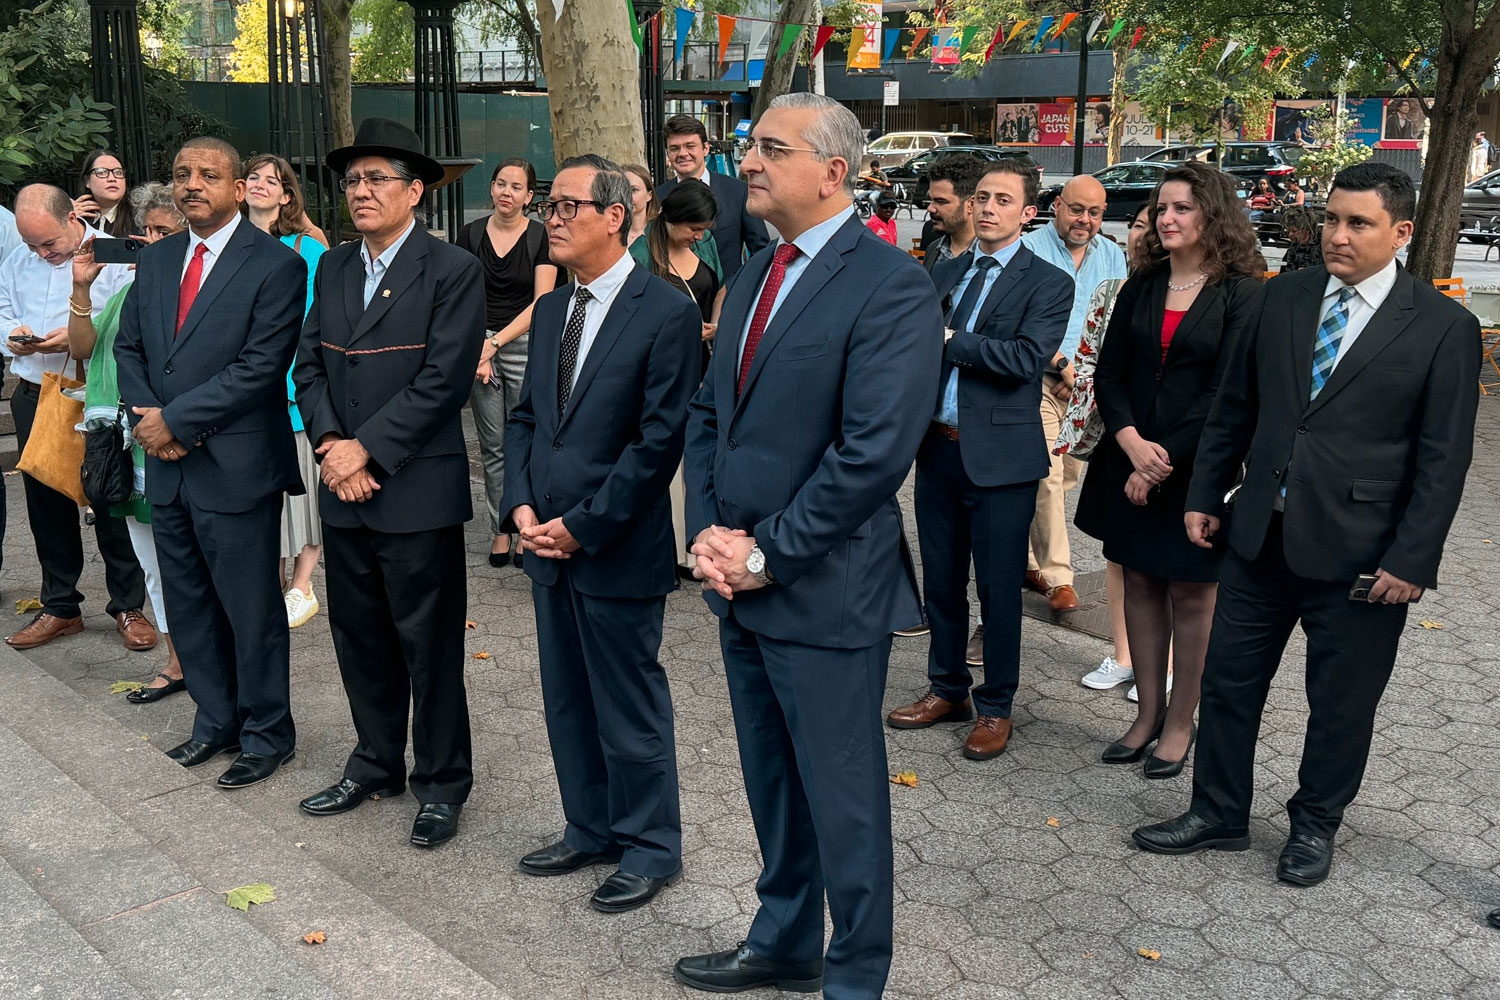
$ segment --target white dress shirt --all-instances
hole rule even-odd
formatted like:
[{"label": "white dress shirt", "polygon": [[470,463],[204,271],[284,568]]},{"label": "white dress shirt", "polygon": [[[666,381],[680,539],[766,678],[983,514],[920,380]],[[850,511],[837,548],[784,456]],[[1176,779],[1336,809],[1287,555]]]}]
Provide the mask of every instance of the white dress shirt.
[{"label": "white dress shirt", "polygon": [[365,270],[363,297],[364,304],[367,308],[384,275],[400,250],[415,228],[416,222],[414,218],[399,237],[373,260],[370,257],[368,244],[362,240],[360,251]]},{"label": "white dress shirt", "polygon": [[22,245],[13,213],[4,206],[0,206],[0,261],[4,260],[13,250]]},{"label": "white dress shirt", "polygon": [[[1394,257],[1386,267],[1353,287],[1356,293],[1346,304],[1348,321],[1341,338],[1333,369],[1341,362],[1370,320],[1386,299],[1395,282],[1397,265]],[[1336,300],[1339,290],[1345,287],[1345,283],[1337,277],[1330,275],[1319,311],[1319,324]]]},{"label": "white dress shirt", "polygon": [[[791,242],[801,252],[786,267],[784,277],[767,320],[767,329],[787,296],[811,261],[827,244],[842,225],[856,214],[852,205],[828,219],[806,230]],[[744,326],[739,334],[737,356],[742,364],[744,348],[765,281],[770,272],[769,266],[754,297]],[[782,244],[785,240],[778,240],[773,246],[773,251]]]},{"label": "white dress shirt", "polygon": [[233,233],[244,220],[237,212],[228,223],[207,238],[200,237],[189,228],[189,245],[185,254],[181,277],[185,278],[187,270],[199,244],[204,244],[208,247],[203,259],[199,288],[201,289],[206,282],[212,269],[222,253]]},{"label": "white dress shirt", "polygon": [[[592,297],[585,305],[584,325],[570,384],[575,386],[590,349],[612,304],[626,280],[636,265],[633,257],[628,253],[622,253],[621,257],[608,269],[588,284],[580,286],[587,288]],[[570,297],[566,317],[571,317],[576,298],[576,292]]]},{"label": "white dress shirt", "polygon": [[[13,358],[11,369],[19,379],[40,385],[44,371],[63,374],[72,368],[67,352],[18,356],[13,353],[8,338],[17,327],[28,326],[36,336],[43,337],[68,325],[69,299],[72,292],[72,257],[57,265],[51,265],[22,244],[0,262],[0,353]],[[90,298],[96,314],[112,296],[132,281],[134,276],[128,265],[106,265],[90,288]],[[105,235],[84,223],[85,239]]]}]

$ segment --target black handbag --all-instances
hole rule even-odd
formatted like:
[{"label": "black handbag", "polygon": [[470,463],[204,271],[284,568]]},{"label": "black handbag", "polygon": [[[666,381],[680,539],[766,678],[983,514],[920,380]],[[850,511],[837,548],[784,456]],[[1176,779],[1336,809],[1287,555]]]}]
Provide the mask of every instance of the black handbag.
[{"label": "black handbag", "polygon": [[124,429],[124,411],[122,403],[118,411],[116,421],[102,428],[85,432],[85,449],[80,478],[84,495],[101,516],[108,516],[107,507],[128,500],[134,489],[134,468]]}]

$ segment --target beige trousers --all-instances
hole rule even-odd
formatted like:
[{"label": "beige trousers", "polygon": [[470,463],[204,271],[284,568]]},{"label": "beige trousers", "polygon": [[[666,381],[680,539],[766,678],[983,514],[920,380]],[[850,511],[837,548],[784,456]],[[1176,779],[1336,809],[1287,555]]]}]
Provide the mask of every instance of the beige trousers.
[{"label": "beige trousers", "polygon": [[1069,401],[1053,394],[1061,379],[1049,373],[1044,378],[1040,414],[1051,463],[1048,476],[1039,482],[1034,518],[1031,525],[1028,570],[1038,572],[1049,587],[1072,586],[1074,581],[1064,503],[1064,495],[1078,483],[1084,464],[1070,455],[1059,456],[1050,452],[1058,437]]}]

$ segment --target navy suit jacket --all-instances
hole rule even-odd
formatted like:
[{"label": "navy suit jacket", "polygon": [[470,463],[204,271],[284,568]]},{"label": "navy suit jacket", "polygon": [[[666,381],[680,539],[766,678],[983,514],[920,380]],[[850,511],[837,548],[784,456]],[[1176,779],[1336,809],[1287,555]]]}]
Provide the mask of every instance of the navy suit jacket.
[{"label": "navy suit jacket", "polygon": [[363,302],[365,270],[358,239],[333,248],[321,258],[315,280],[314,303],[306,318],[293,377],[306,433],[314,445],[327,433],[356,438],[371,455],[369,470],[381,488],[365,503],[345,503],[323,484],[318,485],[320,514],[328,524],[345,528],[367,527],[386,533],[411,533],[463,523],[473,516],[461,411],[470,394],[485,331],[485,301],[482,267],[475,255],[428,234],[419,222],[391,262],[367,308]]},{"label": "navy suit jacket", "polygon": [[146,498],[153,504],[172,503],[185,482],[196,506],[221,513],[245,513],[273,493],[303,494],[285,392],[285,376],[293,356],[306,299],[306,265],[300,255],[242,218],[201,286],[180,333],[175,331],[178,301],[189,237],[185,231],[143,248],[121,314],[115,349],[120,395],[132,426],[140,422],[131,407],[160,407],[166,424],[189,453],[175,463],[146,458]]},{"label": "navy suit jacket", "polygon": [[940,366],[942,319],[928,274],[909,255],[880,240],[852,215],[801,273],[767,326],[753,359],[743,395],[736,395],[740,342],[771,262],[771,248],[756,254],[727,288],[713,362],[690,408],[686,464],[688,537],[713,524],[746,530],[762,549],[775,584],[736,595],[731,603],[705,590],[712,611],[771,638],[818,646],[852,649],[870,646],[921,615],[896,493],[906,478],[931,417]]},{"label": "navy suit jacket", "polygon": [[[1040,417],[1042,376],[1063,341],[1073,303],[1074,281],[1070,275],[1040,258],[1022,244],[979,305],[973,333],[956,331],[946,347],[937,404],[930,409],[929,418],[938,411],[950,371],[958,369],[959,450],[966,474],[977,486],[990,487],[1040,480],[1049,474],[1051,441],[1045,440]],[[937,263],[931,273],[945,314],[952,309],[952,292],[973,263],[973,249],[957,257]]]},{"label": "navy suit jacket", "polygon": [[[714,172],[708,185],[717,205],[717,215],[712,232],[718,249],[725,283],[741,269],[743,256],[754,254],[769,244],[770,239],[764,222],[746,211],[748,187],[741,179]],[[660,200],[674,189],[678,182],[675,178],[660,185],[655,192]]]},{"label": "navy suit jacket", "polygon": [[[701,315],[691,299],[636,264],[615,297],[587,354],[560,420],[558,414],[557,380],[561,340],[574,287],[559,288],[538,299],[533,315],[528,362],[518,405],[512,410],[505,432],[505,488],[500,507],[508,516],[519,505],[531,506],[542,523],[559,517],[582,549],[566,561],[572,584],[582,593],[609,598],[643,598],[664,595],[674,587],[676,558],[668,488],[681,460],[688,402],[697,386],[701,363]],[[539,585],[556,585],[562,562],[528,554],[524,571]]]}]

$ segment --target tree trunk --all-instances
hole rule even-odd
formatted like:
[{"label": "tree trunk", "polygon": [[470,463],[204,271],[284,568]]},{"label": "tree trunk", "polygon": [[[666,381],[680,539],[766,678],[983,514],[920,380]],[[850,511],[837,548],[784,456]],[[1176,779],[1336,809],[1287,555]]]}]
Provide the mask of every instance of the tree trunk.
[{"label": "tree trunk", "polygon": [[1115,52],[1110,109],[1110,124],[1107,143],[1106,165],[1112,166],[1122,159],[1128,97],[1126,92],[1127,74],[1132,59],[1130,54]]},{"label": "tree trunk", "polygon": [[773,98],[790,92],[795,69],[807,34],[806,30],[779,59],[776,52],[780,45],[782,24],[813,24],[815,13],[814,0],[782,0],[778,22],[768,36],[768,50],[761,82],[752,107],[751,120],[757,122]]},{"label": "tree trunk", "polygon": [[586,153],[596,153],[619,163],[641,162],[645,160],[637,50],[633,42],[625,5],[617,0],[566,0],[558,18],[552,5],[564,0],[546,0],[537,4],[544,61],[548,68],[547,87],[555,161]]},{"label": "tree trunk", "polygon": [[322,8],[329,79],[327,83],[334,144],[334,149],[353,144],[354,128],[352,116],[352,85],[351,16],[353,0],[323,0]]},{"label": "tree trunk", "polygon": [[1434,96],[1430,106],[1428,126],[1428,154],[1424,166],[1412,240],[1406,264],[1413,275],[1423,280],[1451,276],[1461,221],[1461,203],[1472,139],[1478,124],[1477,106],[1495,56],[1475,51],[1473,30],[1457,34],[1445,29]]}]

